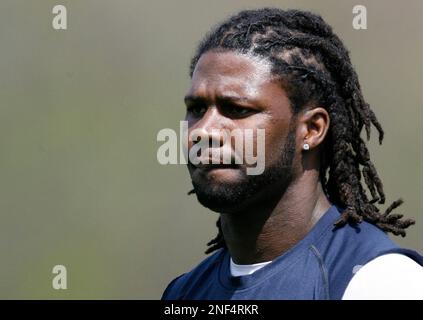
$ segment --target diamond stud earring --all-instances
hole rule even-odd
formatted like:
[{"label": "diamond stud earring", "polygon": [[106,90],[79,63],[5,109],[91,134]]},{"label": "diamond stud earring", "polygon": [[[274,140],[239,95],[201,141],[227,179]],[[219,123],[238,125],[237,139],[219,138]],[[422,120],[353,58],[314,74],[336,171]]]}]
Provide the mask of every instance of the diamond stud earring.
[{"label": "diamond stud earring", "polygon": [[303,148],[303,150],[309,150],[310,147],[308,143],[304,143]]}]

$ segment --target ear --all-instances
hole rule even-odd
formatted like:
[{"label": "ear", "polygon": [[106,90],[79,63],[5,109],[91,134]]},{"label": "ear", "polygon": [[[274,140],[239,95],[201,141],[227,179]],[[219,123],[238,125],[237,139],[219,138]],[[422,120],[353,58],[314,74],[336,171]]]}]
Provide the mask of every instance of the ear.
[{"label": "ear", "polygon": [[309,109],[300,114],[298,121],[298,138],[301,139],[301,149],[306,142],[309,146],[310,150],[314,149],[322,143],[328,131],[330,123],[330,118],[328,112],[324,108],[320,107],[315,107],[317,108]]}]

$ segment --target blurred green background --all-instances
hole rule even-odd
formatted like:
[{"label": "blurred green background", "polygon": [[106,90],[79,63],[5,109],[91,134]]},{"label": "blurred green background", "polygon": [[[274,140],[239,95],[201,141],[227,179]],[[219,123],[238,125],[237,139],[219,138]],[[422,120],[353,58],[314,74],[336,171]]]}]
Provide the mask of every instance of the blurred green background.
[{"label": "blurred green background", "polygon": [[[186,195],[190,188],[189,176],[184,165],[160,166],[156,160],[157,132],[164,127],[177,129],[184,114],[183,96],[189,84],[188,64],[198,41],[211,26],[237,10],[265,6],[308,9],[321,14],[334,28],[349,48],[365,94],[386,131],[385,143],[380,147],[374,135],[371,141],[371,154],[382,178],[389,203],[402,195],[406,201],[399,211],[417,220],[418,224],[411,228],[406,239],[397,239],[400,244],[423,251],[422,150],[421,136],[423,67],[423,2],[419,1],[222,1],[160,1],[62,0],[52,1],[0,0],[0,299],[88,299],[158,299],[170,280],[195,266],[204,256],[205,243],[214,236],[216,215],[201,207],[194,198]],[[52,28],[52,7],[57,4],[65,5],[68,12],[68,30],[57,31]],[[58,264],[66,265],[68,273],[68,290],[52,290],[52,267]],[[366,5],[368,13],[368,30],[352,29],[352,7],[357,4]]]}]

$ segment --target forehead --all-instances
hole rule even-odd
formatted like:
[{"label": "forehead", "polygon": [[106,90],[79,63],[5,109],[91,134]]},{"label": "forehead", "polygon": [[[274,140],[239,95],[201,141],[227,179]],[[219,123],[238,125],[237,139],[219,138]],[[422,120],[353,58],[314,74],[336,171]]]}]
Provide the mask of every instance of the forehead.
[{"label": "forehead", "polygon": [[230,90],[241,91],[246,94],[253,94],[255,90],[268,84],[274,82],[275,78],[271,73],[271,66],[270,62],[263,58],[234,52],[221,52],[211,51],[202,55],[198,61],[193,73],[190,91],[193,92],[201,91],[208,87],[211,90]]}]

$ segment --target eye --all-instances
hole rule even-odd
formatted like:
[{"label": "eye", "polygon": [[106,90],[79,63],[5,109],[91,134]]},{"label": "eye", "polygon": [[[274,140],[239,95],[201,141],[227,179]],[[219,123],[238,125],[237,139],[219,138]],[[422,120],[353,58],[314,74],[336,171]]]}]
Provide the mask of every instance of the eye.
[{"label": "eye", "polygon": [[187,108],[187,112],[195,117],[201,117],[206,113],[207,109],[208,108],[204,105],[198,104],[194,104],[196,105],[192,105]]},{"label": "eye", "polygon": [[221,106],[222,110],[222,114],[223,113],[229,117],[236,118],[241,118],[246,117],[255,113],[255,110],[254,110],[250,108],[240,106],[233,104],[225,104]]}]

